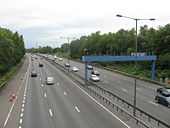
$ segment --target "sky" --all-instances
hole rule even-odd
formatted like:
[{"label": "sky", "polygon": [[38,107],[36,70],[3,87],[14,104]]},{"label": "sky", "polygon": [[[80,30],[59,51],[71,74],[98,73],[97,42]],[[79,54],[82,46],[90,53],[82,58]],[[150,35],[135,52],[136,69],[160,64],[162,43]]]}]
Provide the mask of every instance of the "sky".
[{"label": "sky", "polygon": [[125,16],[136,18],[146,19],[151,18],[155,18],[155,21],[142,21],[142,20],[138,22],[138,28],[146,24],[150,28],[152,27],[156,29],[160,26],[164,26],[170,22],[170,0],[0,0],[1,5],[0,12],[0,27],[9,29],[14,32],[18,31],[20,35],[23,35],[26,48],[29,48],[43,46],[60,47],[63,43],[67,43],[70,37],[69,43],[74,39],[78,39],[85,34],[87,36],[97,31],[101,31],[101,34],[112,32],[114,33],[121,29],[129,30],[135,27],[135,21],[130,19],[117,17],[115,16],[118,14]]}]

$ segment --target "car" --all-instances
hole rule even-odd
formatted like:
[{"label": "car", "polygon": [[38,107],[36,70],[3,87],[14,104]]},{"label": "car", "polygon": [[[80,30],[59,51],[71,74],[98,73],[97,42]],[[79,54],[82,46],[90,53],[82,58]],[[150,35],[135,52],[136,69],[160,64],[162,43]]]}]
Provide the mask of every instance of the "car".
[{"label": "car", "polygon": [[37,77],[37,75],[36,71],[32,71],[31,73],[31,77]]},{"label": "car", "polygon": [[165,95],[167,95],[165,94],[170,95],[170,88],[169,87],[165,87],[163,88],[159,88],[157,89],[157,93],[161,93],[160,94],[164,93]]},{"label": "car", "polygon": [[87,69],[92,70],[93,70],[93,67],[89,65],[88,64]]},{"label": "car", "polygon": [[50,76],[48,77],[46,77],[46,83],[47,85],[51,85],[54,84],[54,78]]},{"label": "car", "polygon": [[92,70],[91,73],[92,74],[99,76],[100,75],[98,71],[96,70]]},{"label": "car", "polygon": [[71,64],[67,63],[66,62],[65,67],[70,67],[70,65]]},{"label": "car", "polygon": [[78,68],[76,67],[72,67],[72,71],[74,72],[78,72]]},{"label": "car", "polygon": [[169,109],[170,107],[170,95],[168,95],[164,93],[157,93],[155,99],[156,102],[164,105],[168,107]]},{"label": "car", "polygon": [[99,82],[100,80],[100,79],[97,75],[91,74],[93,75],[90,75],[89,79],[94,82]]},{"label": "car", "polygon": [[59,61],[62,61],[62,58],[59,58]]},{"label": "car", "polygon": [[43,67],[43,64],[41,63],[39,63],[39,67]]}]

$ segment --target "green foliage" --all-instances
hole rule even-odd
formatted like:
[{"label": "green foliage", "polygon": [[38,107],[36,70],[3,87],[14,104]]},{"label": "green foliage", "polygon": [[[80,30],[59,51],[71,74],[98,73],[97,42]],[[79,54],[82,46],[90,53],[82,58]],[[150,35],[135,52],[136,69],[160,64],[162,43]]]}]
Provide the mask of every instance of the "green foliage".
[{"label": "green foliage", "polygon": [[15,65],[20,62],[25,53],[25,51],[23,37],[18,34],[18,32],[16,32],[14,33],[9,30],[4,28],[0,28],[0,76],[4,75],[7,72]]}]

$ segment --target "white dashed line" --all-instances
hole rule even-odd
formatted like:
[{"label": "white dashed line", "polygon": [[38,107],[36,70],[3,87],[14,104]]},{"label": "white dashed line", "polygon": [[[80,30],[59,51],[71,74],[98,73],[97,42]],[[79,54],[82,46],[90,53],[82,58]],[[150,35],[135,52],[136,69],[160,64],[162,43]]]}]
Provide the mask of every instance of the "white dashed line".
[{"label": "white dashed line", "polygon": [[23,97],[23,100],[25,100],[25,97]]},{"label": "white dashed line", "polygon": [[59,83],[57,83],[57,86],[59,86]]},{"label": "white dashed line", "polygon": [[21,118],[19,123],[21,124],[22,123],[22,119]]},{"label": "white dashed line", "polygon": [[41,76],[40,79],[41,81]]},{"label": "white dashed line", "polygon": [[152,104],[157,105],[155,106],[159,105],[151,101],[147,101],[150,102]]},{"label": "white dashed line", "polygon": [[23,100],[23,103],[25,103],[25,100]]},{"label": "white dashed line", "polygon": [[24,109],[23,107],[21,111],[22,111],[23,113]]},{"label": "white dashed line", "polygon": [[23,113],[21,113],[20,117],[23,117]]},{"label": "white dashed line", "polygon": [[40,85],[43,87],[43,84]]},{"label": "white dashed line", "polygon": [[142,91],[143,91],[143,89],[137,88],[135,89]]},{"label": "white dashed line", "polygon": [[45,99],[47,96],[45,92],[44,95]]},{"label": "white dashed line", "polygon": [[77,107],[76,105],[75,108],[79,113],[80,111]]},{"label": "white dashed line", "polygon": [[18,127],[21,128],[21,126]]},{"label": "white dashed line", "polygon": [[64,95],[67,95],[66,91],[65,93],[64,91]]},{"label": "white dashed line", "polygon": [[24,107],[24,104],[22,104],[22,107]]},{"label": "white dashed line", "polygon": [[120,89],[123,91],[128,92],[128,91],[124,89]]},{"label": "white dashed line", "polygon": [[53,116],[51,109],[49,109],[50,115]]}]

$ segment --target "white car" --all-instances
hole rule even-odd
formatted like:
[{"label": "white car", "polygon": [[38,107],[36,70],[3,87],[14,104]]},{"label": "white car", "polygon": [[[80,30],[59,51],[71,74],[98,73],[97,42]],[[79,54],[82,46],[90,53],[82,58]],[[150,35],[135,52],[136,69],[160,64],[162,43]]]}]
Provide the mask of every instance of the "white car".
[{"label": "white car", "polygon": [[72,67],[72,71],[74,72],[78,72],[78,68],[76,67]]},{"label": "white car", "polygon": [[59,61],[62,61],[62,58],[59,58]]},{"label": "white car", "polygon": [[100,79],[97,75],[91,74],[93,75],[90,75],[89,79],[94,82],[99,82],[100,80]]},{"label": "white car", "polygon": [[47,77],[46,80],[46,84],[49,85],[54,84],[54,78],[52,77]]}]

